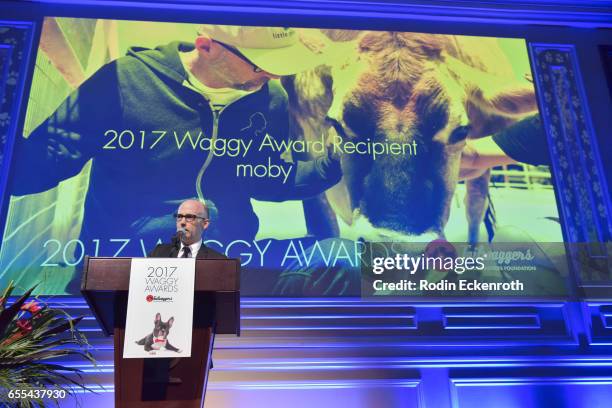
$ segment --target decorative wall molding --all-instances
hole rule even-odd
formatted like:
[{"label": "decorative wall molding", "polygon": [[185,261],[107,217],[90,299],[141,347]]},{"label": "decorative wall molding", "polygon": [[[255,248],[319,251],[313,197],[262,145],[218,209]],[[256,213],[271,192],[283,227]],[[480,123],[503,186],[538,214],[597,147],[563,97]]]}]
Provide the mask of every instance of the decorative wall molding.
[{"label": "decorative wall molding", "polygon": [[[0,212],[3,207],[3,201],[8,175],[13,143],[19,120],[21,110],[26,108],[22,97],[29,64],[29,59],[33,46],[34,22],[4,21],[0,20]],[[4,227],[4,223],[0,221],[0,228]]]},{"label": "decorative wall molding", "polygon": [[590,346],[612,346],[612,304],[589,303],[586,307],[587,322],[588,322],[590,329],[588,341]]},{"label": "decorative wall molding", "polygon": [[471,378],[451,379],[452,408],[479,406],[485,395],[495,395],[494,406],[549,407],[560,407],[569,406],[573,407],[606,406],[612,397],[612,377],[608,376],[586,377],[577,376],[570,374],[556,374],[560,377],[550,378],[532,375],[533,369],[521,376],[482,378],[482,374],[473,373],[479,377]]},{"label": "decorative wall molding", "polygon": [[324,12],[326,17],[365,17],[420,21],[424,20],[500,24],[530,24],[598,28],[605,27],[612,27],[612,0],[584,0],[579,2],[567,0],[420,0],[354,0],[350,1],[334,0],[292,0],[277,2],[266,0],[235,0],[230,3],[222,0],[200,1],[196,0],[29,0],[26,3],[39,4],[65,10],[65,6],[96,6],[121,9],[157,10],[161,12],[178,11],[194,12],[201,11],[213,12],[246,13],[256,15],[268,15],[277,14],[307,16]]},{"label": "decorative wall molding", "polygon": [[[241,303],[241,337],[218,335],[215,340],[214,367],[209,378],[206,407],[233,406],[263,407],[310,406],[329,408],[336,406],[338,400],[364,407],[472,407],[479,406],[484,391],[490,399],[491,393],[499,392],[498,405],[513,406],[542,406],[533,398],[555,398],[566,386],[572,393],[561,406],[586,407],[584,400],[597,401],[610,399],[612,391],[610,374],[612,309],[610,304],[585,304],[597,329],[588,343],[579,344],[568,334],[582,330],[583,321],[568,319],[568,303],[532,304],[493,304],[489,303],[447,304],[365,301],[358,299],[294,299],[242,298]],[[48,300],[51,306],[60,306],[71,315],[88,315],[80,325],[94,348],[98,368],[85,367],[67,359],[63,364],[85,369],[91,385],[104,386],[103,394],[85,395],[87,407],[112,406],[113,380],[113,339],[105,337],[81,298],[55,297]],[[448,319],[463,319],[456,329],[446,330]]]},{"label": "decorative wall molding", "polygon": [[592,298],[609,298],[612,293],[612,264],[612,207],[605,174],[598,149],[597,138],[594,132],[582,79],[578,66],[575,47],[571,45],[541,44],[529,44],[538,93],[541,117],[547,134],[561,215],[568,243],[587,243],[569,248],[576,276],[576,281],[582,296]]}]

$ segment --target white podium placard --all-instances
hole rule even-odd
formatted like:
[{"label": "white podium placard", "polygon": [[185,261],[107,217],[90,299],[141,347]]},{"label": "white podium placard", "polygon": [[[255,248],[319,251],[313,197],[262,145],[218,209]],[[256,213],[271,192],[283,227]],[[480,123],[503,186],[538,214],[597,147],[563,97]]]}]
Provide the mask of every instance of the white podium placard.
[{"label": "white podium placard", "polygon": [[133,258],[131,265],[123,358],[174,358],[191,356],[195,270],[195,258]]}]

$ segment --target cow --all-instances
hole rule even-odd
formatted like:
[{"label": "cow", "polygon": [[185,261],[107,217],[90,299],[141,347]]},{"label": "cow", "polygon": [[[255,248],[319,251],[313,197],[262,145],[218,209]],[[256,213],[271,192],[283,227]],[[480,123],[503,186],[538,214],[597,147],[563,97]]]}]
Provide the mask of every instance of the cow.
[{"label": "cow", "polygon": [[[339,236],[338,217],[361,238],[392,241],[407,236],[443,238],[453,196],[459,179],[459,164],[466,139],[486,136],[502,129],[537,110],[532,83],[516,77],[496,39],[417,33],[338,30],[320,30],[320,36],[328,42],[329,64],[282,80],[289,97],[291,121],[290,132],[293,139],[313,140],[324,137],[329,141],[413,142],[419,150],[413,155],[387,155],[373,159],[371,155],[339,154],[343,173],[342,181],[321,196],[303,202],[308,232],[318,238]],[[486,171],[466,181],[466,209],[468,224],[468,241],[473,244],[479,241],[479,230],[487,207],[490,172]]]}]

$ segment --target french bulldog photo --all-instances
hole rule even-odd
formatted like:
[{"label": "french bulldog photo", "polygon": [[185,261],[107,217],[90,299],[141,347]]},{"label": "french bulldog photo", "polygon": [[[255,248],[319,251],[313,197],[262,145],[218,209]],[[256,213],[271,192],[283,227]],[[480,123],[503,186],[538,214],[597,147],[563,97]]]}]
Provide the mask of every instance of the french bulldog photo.
[{"label": "french bulldog photo", "polygon": [[156,354],[157,351],[163,348],[174,352],[181,353],[181,350],[171,345],[167,338],[170,329],[174,322],[174,317],[171,317],[167,322],[163,322],[161,318],[161,313],[156,313],[153,332],[140,340],[135,342],[136,344],[144,346],[144,350],[152,354]]}]

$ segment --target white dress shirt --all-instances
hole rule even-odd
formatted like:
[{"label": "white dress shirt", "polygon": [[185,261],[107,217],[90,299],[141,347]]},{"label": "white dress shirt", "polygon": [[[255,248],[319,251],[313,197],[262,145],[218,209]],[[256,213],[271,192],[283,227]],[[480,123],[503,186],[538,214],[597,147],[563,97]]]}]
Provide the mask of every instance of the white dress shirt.
[{"label": "white dress shirt", "polygon": [[[196,257],[198,252],[202,245],[202,241],[198,241],[188,246],[189,247],[191,252],[190,253],[188,257],[190,258],[194,258]],[[181,246],[177,256],[180,259],[183,255],[185,245],[181,242]]]}]

